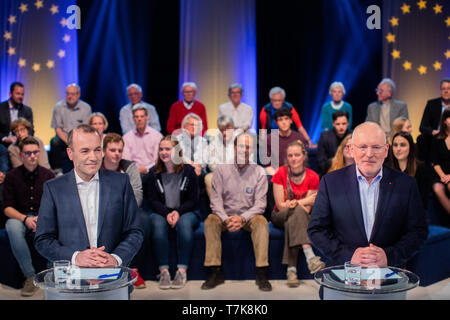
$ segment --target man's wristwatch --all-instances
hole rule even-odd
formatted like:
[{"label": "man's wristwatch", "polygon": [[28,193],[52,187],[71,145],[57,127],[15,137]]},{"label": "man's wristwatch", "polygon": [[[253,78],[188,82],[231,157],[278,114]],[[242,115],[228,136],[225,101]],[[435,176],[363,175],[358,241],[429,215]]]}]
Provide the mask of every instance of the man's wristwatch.
[{"label": "man's wristwatch", "polygon": [[26,216],[23,221],[23,224],[26,225],[25,223],[28,218],[28,216]]}]

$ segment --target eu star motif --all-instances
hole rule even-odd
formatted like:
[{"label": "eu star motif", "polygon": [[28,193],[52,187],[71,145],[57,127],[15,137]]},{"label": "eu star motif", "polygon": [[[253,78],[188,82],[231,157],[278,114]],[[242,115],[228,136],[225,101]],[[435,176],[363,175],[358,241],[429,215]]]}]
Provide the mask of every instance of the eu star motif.
[{"label": "eu star motif", "polygon": [[433,63],[433,69],[434,67],[435,71],[441,70],[442,68],[442,63],[438,61],[435,61],[434,65]]},{"label": "eu star motif", "polygon": [[53,4],[50,9],[50,10],[52,14],[53,15],[54,15],[59,12],[59,7]]},{"label": "eu star motif", "polygon": [[390,43],[395,43],[395,35],[389,32],[386,37],[387,41]]},{"label": "eu star motif", "polygon": [[71,38],[70,35],[65,34],[63,38],[61,39],[66,43],[70,42]]},{"label": "eu star motif", "polygon": [[8,21],[11,25],[17,22],[16,20],[16,16],[10,15],[8,19]]},{"label": "eu star motif", "polygon": [[410,10],[411,6],[406,4],[405,2],[400,9],[401,9],[403,14],[405,14],[410,13]]},{"label": "eu star motif", "polygon": [[55,66],[55,62],[52,60],[48,60],[46,64],[47,68],[49,69],[53,69]]},{"label": "eu star motif", "polygon": [[22,58],[20,58],[18,62],[19,67],[21,68],[26,66],[26,60]]},{"label": "eu star motif", "polygon": [[63,49],[59,50],[57,56],[58,54],[58,57],[62,59],[63,58],[64,58],[66,54],[65,50],[61,50]]},{"label": "eu star motif", "polygon": [[12,38],[12,33],[7,31],[5,31],[4,35],[4,39],[7,40],[11,40]]},{"label": "eu star motif", "polygon": [[419,10],[427,9],[426,8],[427,2],[423,0],[419,0],[421,1],[417,2],[417,4],[419,8]]},{"label": "eu star motif", "polygon": [[27,11],[28,11],[28,5],[23,3],[22,2],[20,6],[19,7],[19,11],[20,9],[21,13],[23,13]]},{"label": "eu star motif", "polygon": [[450,28],[450,17],[447,17],[447,20],[446,18],[445,22],[448,28],[449,26]]},{"label": "eu star motif", "polygon": [[43,7],[43,2],[42,0],[38,0],[33,4],[35,5],[37,10],[38,10]]},{"label": "eu star motif", "polygon": [[417,70],[419,71],[420,75],[425,75],[427,72],[427,67],[426,67],[422,65],[420,65],[420,66]]},{"label": "eu star motif", "polygon": [[442,9],[443,7],[444,6],[437,4],[433,7],[433,11],[434,10],[436,15],[440,13],[442,13]]},{"label": "eu star motif", "polygon": [[32,67],[32,70],[35,72],[37,72],[41,70],[41,65],[37,63],[34,63]]},{"label": "eu star motif", "polygon": [[8,51],[8,55],[11,56],[15,55],[16,53],[16,49],[12,47],[9,47]]},{"label": "eu star motif", "polygon": [[395,59],[400,59],[400,51],[399,51],[395,49],[394,49],[391,54],[395,61]]},{"label": "eu star motif", "polygon": [[67,25],[67,19],[66,18],[62,18],[60,22],[58,23],[60,23],[62,27],[66,27]]},{"label": "eu star motif", "polygon": [[393,17],[388,21],[391,23],[392,27],[398,26],[399,24],[399,19],[395,17]]},{"label": "eu star motif", "polygon": [[412,63],[406,60],[405,61],[403,65],[405,71],[411,70],[412,68]]},{"label": "eu star motif", "polygon": [[450,51],[448,48],[444,54],[445,55],[447,60],[450,59]]}]

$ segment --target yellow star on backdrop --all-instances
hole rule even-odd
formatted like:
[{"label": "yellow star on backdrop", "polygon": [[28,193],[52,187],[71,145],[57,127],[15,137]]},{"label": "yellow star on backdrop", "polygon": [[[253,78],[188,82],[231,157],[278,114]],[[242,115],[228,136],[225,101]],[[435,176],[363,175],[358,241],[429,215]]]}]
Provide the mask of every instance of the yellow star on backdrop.
[{"label": "yellow star on backdrop", "polygon": [[438,4],[436,4],[433,8],[433,10],[435,11],[435,15],[436,14],[442,13],[442,10],[443,6]]},{"label": "yellow star on backdrop", "polygon": [[405,61],[403,65],[403,66],[405,70],[405,71],[413,69],[412,68],[412,63],[406,60]]},{"label": "yellow star on backdrop", "polygon": [[37,72],[41,70],[41,65],[37,63],[34,63],[32,67],[32,70],[35,72]]},{"label": "yellow star on backdrop", "polygon": [[55,65],[55,62],[52,60],[48,60],[46,64],[47,68],[49,69],[53,69]]},{"label": "yellow star on backdrop", "polygon": [[400,57],[400,51],[399,51],[395,49],[394,49],[391,54],[394,59],[395,61],[395,59],[399,59]]},{"label": "yellow star on backdrop", "polygon": [[447,25],[447,27],[450,27],[450,17],[446,17],[448,18],[445,20],[445,22]]},{"label": "yellow star on backdrop", "polygon": [[63,38],[61,39],[66,43],[70,42],[71,38],[70,35],[65,34]]},{"label": "yellow star on backdrop", "polygon": [[26,60],[22,58],[20,58],[18,63],[19,67],[25,67],[26,65]]},{"label": "yellow star on backdrop", "polygon": [[60,22],[60,23],[62,27],[66,27],[67,25],[67,19],[66,18],[62,18]]},{"label": "yellow star on backdrop", "polygon": [[390,43],[395,43],[395,35],[390,33],[391,32],[389,32],[386,37],[387,41]]},{"label": "yellow star on backdrop", "polygon": [[12,38],[12,33],[7,31],[5,31],[4,35],[4,39],[7,40],[11,40]]},{"label": "yellow star on backdrop", "polygon": [[433,66],[436,72],[437,71],[442,69],[442,63],[438,61],[434,61],[436,62],[433,64]]},{"label": "yellow star on backdrop", "polygon": [[43,7],[43,1],[41,0],[37,0],[34,4],[38,10]]},{"label": "yellow star on backdrop", "polygon": [[391,23],[392,27],[398,26],[399,24],[399,19],[395,17],[393,17],[388,21]]},{"label": "yellow star on backdrop", "polygon": [[417,69],[419,71],[420,75],[423,75],[427,73],[427,67],[426,67],[422,65]]},{"label": "yellow star on backdrop", "polygon": [[23,13],[27,11],[28,11],[28,5],[23,3],[21,3],[20,7],[19,5],[19,10]]},{"label": "yellow star on backdrop", "polygon": [[410,10],[411,6],[404,3],[402,7],[399,9],[401,9],[403,14],[410,13]]},{"label": "yellow star on backdrop", "polygon": [[9,23],[12,24],[16,23],[16,16],[10,15],[8,19]]},{"label": "yellow star on backdrop", "polygon": [[59,58],[64,58],[66,54],[67,53],[63,50],[59,50],[57,55],[58,55]]},{"label": "yellow star on backdrop", "polygon": [[420,10],[425,9],[426,9],[426,6],[427,2],[423,0],[419,0],[421,1],[417,2],[417,4]]},{"label": "yellow star on backdrop", "polygon": [[52,14],[53,15],[59,12],[59,8],[58,10],[59,7],[53,4],[50,9],[50,10]]},{"label": "yellow star on backdrop", "polygon": [[11,56],[15,55],[16,53],[16,49],[12,47],[9,47],[8,51],[8,55]]},{"label": "yellow star on backdrop", "polygon": [[446,56],[446,59],[450,59],[450,50],[446,49],[448,50],[443,54]]}]

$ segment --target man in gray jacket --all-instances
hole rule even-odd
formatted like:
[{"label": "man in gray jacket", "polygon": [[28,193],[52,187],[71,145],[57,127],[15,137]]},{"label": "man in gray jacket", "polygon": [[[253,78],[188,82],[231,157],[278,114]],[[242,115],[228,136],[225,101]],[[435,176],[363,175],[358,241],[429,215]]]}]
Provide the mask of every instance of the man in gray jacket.
[{"label": "man in gray jacket", "polygon": [[378,101],[371,103],[368,107],[366,121],[375,122],[381,126],[387,137],[390,137],[391,128],[393,123],[396,118],[401,117],[409,118],[407,106],[405,102],[397,100],[393,100],[393,95],[395,91],[395,84],[390,78],[384,78],[377,87],[376,92],[378,97]]}]

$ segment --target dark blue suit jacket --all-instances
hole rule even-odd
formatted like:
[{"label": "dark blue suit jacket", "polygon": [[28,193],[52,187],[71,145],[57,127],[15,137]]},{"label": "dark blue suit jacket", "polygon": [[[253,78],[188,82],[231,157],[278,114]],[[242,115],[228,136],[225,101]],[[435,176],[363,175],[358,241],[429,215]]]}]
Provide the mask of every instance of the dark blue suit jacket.
[{"label": "dark blue suit jacket", "polygon": [[354,251],[360,247],[367,247],[371,243],[384,249],[389,266],[399,266],[405,263],[422,245],[427,237],[428,231],[425,213],[415,180],[405,174],[387,167],[383,167],[383,176],[380,182],[379,197],[375,219],[370,241],[368,241],[365,231],[355,165],[352,165],[330,173],[322,178],[312,212],[308,230],[309,237],[313,245],[334,265],[341,265],[352,258]]},{"label": "dark blue suit jacket", "polygon": [[[84,251],[90,247],[84,218],[76,184],[75,175],[73,170],[68,173],[45,183],[39,211],[37,227],[34,243],[38,252],[51,262],[58,260],[71,260],[74,251]],[[131,261],[140,248],[143,240],[143,233],[139,217],[137,213],[137,205],[129,179],[128,175],[107,170],[99,169],[99,206],[97,247],[105,246],[105,252],[118,255],[122,260],[122,265],[127,266]]]}]

